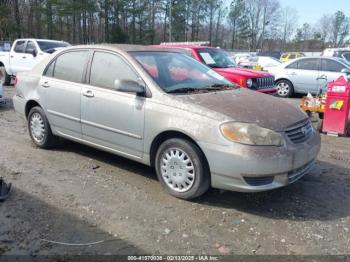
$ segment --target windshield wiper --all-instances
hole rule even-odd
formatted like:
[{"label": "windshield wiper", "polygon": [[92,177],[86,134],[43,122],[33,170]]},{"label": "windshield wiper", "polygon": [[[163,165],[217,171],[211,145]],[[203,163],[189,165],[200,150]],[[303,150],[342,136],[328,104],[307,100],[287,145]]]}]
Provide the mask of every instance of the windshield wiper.
[{"label": "windshield wiper", "polygon": [[213,84],[204,88],[202,88],[202,89],[210,91],[229,90],[236,89],[239,87],[235,85],[223,84],[219,84],[219,83],[217,84]]},{"label": "windshield wiper", "polygon": [[166,92],[170,94],[171,93],[188,93],[197,92],[201,90],[197,88],[180,88],[176,89],[168,91]]}]

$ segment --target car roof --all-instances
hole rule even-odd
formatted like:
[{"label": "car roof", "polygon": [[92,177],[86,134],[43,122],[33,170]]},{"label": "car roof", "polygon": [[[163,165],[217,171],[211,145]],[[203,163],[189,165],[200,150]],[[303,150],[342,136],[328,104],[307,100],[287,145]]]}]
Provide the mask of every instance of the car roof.
[{"label": "car roof", "polygon": [[335,61],[340,62],[344,64],[344,62],[347,66],[348,64],[345,60],[345,59],[338,57],[333,57],[317,56],[305,56],[307,57],[302,57],[295,59],[292,60],[288,62],[283,64],[284,66],[285,64],[285,67],[295,62],[308,59],[326,59]]},{"label": "car roof", "polygon": [[60,40],[44,39],[28,38],[18,38],[20,39],[16,39],[17,42],[17,40],[22,41],[39,41],[54,42],[58,42],[67,43],[67,42]]},{"label": "car roof", "polygon": [[153,52],[151,51],[158,52],[163,52],[170,51],[175,52],[177,51],[172,49],[166,48],[160,48],[149,46],[138,45],[124,44],[99,44],[97,45],[83,45],[73,46],[68,48],[69,50],[80,49],[84,48],[87,49],[106,49],[119,51],[130,52],[144,51]]},{"label": "car roof", "polygon": [[176,45],[178,44],[173,44],[169,45],[163,44],[165,45],[154,45],[153,47],[165,48],[174,49],[200,49],[205,48],[216,49],[218,48],[208,46],[196,45],[190,45],[180,44]]}]

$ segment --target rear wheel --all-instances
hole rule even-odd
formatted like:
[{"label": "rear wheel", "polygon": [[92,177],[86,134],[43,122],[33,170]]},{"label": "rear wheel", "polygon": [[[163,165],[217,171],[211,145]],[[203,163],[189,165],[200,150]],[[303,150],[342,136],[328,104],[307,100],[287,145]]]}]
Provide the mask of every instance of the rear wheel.
[{"label": "rear wheel", "polygon": [[286,80],[282,79],[284,80],[281,80],[277,81],[276,85],[277,87],[277,93],[279,97],[287,98],[292,96],[294,92],[294,89],[292,83],[290,81]]},{"label": "rear wheel", "polygon": [[158,149],[155,160],[155,165],[158,178],[163,187],[167,190],[168,193],[175,197],[187,200],[197,198],[206,192],[210,185],[210,177],[208,165],[202,152],[195,144],[187,140],[174,138],[176,139],[170,139],[164,142]]},{"label": "rear wheel", "polygon": [[2,66],[1,68],[0,66],[0,84],[3,85],[10,85],[11,81],[11,78],[7,73],[5,69],[6,68]]},{"label": "rear wheel", "polygon": [[58,139],[57,137],[53,135],[47,118],[42,108],[37,106],[38,107],[33,107],[30,111],[28,117],[28,128],[30,136],[35,145],[41,148],[47,149],[53,147],[56,143]]}]

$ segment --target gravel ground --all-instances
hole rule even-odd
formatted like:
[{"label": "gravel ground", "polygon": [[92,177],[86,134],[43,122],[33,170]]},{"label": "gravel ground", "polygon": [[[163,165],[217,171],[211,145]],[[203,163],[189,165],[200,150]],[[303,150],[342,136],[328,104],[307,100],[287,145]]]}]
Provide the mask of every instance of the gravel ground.
[{"label": "gravel ground", "polygon": [[[56,149],[48,151],[37,149],[31,142],[24,122],[14,114],[12,102],[13,88],[6,88],[7,104],[0,107],[0,175],[13,184],[13,189],[8,200],[0,204],[0,254],[29,254],[33,255],[72,254],[210,254],[238,254],[242,255],[263,254],[294,254],[299,255],[350,254],[350,138],[339,138],[322,136],[322,149],[316,166],[311,173],[298,182],[285,188],[269,192],[254,194],[246,194],[213,190],[193,203],[176,199],[165,193],[161,188],[152,169],[125,159],[64,140]],[[80,246],[63,245],[49,242],[46,240],[66,243],[85,244]],[[287,101],[297,105],[299,99],[291,99]]]}]

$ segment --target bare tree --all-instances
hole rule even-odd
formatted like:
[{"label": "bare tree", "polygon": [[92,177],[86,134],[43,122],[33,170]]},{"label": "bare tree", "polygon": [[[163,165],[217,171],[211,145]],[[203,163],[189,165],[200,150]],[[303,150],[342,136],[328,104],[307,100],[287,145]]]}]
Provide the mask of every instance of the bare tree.
[{"label": "bare tree", "polygon": [[282,45],[282,50],[284,50],[288,41],[291,40],[291,39],[296,29],[298,22],[298,15],[297,11],[293,8],[292,8],[288,6],[283,8],[281,12],[280,27],[279,29],[281,33]]},{"label": "bare tree", "polygon": [[342,46],[344,44],[345,38],[349,35],[350,25],[349,18],[347,18],[343,12],[339,11],[335,13],[333,20],[331,24],[331,31],[333,32],[332,37],[333,46],[336,47]]}]

